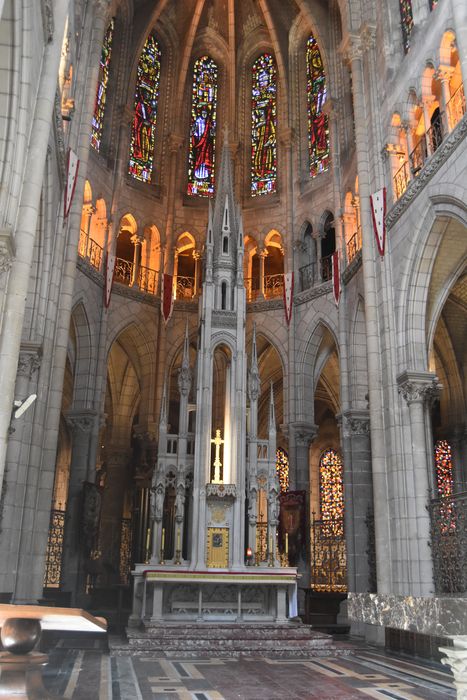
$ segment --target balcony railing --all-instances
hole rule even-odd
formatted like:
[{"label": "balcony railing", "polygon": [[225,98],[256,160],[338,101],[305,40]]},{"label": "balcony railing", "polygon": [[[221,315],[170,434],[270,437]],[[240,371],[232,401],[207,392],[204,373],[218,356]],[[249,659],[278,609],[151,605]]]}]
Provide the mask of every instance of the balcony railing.
[{"label": "balcony railing", "polygon": [[347,243],[347,262],[350,263],[361,249],[362,245],[361,236],[361,230],[359,227],[356,232],[352,236]]},{"label": "balcony railing", "polygon": [[176,299],[192,299],[195,295],[195,277],[183,276],[178,275],[176,279]]},{"label": "balcony railing", "polygon": [[449,123],[449,128],[452,130],[461,120],[466,113],[466,102],[464,88],[462,83],[452,96],[447,105],[447,111]]},{"label": "balcony railing", "polygon": [[301,291],[308,289],[314,286],[316,282],[316,263],[312,262],[299,268],[300,286]]},{"label": "balcony railing", "polygon": [[260,289],[259,278],[245,278],[244,282],[246,291],[246,298],[248,302],[252,302],[257,300],[260,294]]},{"label": "balcony railing", "polygon": [[114,280],[121,283],[131,287],[133,280],[133,270],[134,266],[132,262],[117,257],[116,261],[114,273]]},{"label": "balcony railing", "polygon": [[322,282],[331,280],[332,276],[332,254],[321,258],[321,278]]},{"label": "balcony railing", "polygon": [[273,275],[265,275],[264,280],[264,294],[266,299],[270,299],[278,297],[282,297],[284,288],[284,278],[283,274],[275,274]]},{"label": "balcony railing", "polygon": [[393,183],[395,198],[399,199],[405,192],[411,179],[416,177],[424,166],[428,158],[439,149],[448,132],[453,130],[466,114],[466,101],[463,83],[461,84],[449,101],[446,107],[446,113],[439,113],[421,139],[409,155],[408,161],[404,162],[394,176]]},{"label": "balcony railing", "polygon": [[144,266],[140,266],[139,270],[138,279],[138,288],[142,291],[156,296],[158,284],[158,271]]},{"label": "balcony railing", "polygon": [[80,230],[80,234],[78,248],[78,253],[81,258],[87,259],[90,264],[97,270],[101,269],[103,254],[103,248],[97,243],[93,239],[89,238],[84,230]]},{"label": "balcony railing", "polygon": [[428,506],[431,526],[431,537],[430,542],[433,561],[433,567],[435,591],[438,594],[467,594],[467,568],[465,564],[467,560],[467,492],[432,500]]}]

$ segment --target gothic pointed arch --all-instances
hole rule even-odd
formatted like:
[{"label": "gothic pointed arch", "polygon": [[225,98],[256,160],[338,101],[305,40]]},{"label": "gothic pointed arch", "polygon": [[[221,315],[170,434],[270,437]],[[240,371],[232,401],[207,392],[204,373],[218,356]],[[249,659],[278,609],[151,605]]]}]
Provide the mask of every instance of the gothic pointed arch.
[{"label": "gothic pointed arch", "polygon": [[218,68],[213,59],[206,55],[195,61],[193,71],[189,152],[188,163],[188,195],[209,196],[214,195],[215,151],[217,112],[217,98]]},{"label": "gothic pointed arch", "polygon": [[251,119],[251,196],[269,194],[275,192],[277,183],[277,140],[276,136],[277,124],[277,70],[274,58],[270,53],[263,53],[254,63],[252,69],[252,96]]},{"label": "gothic pointed arch", "polygon": [[130,154],[128,172],[134,178],[143,182],[151,183],[152,179],[157,114],[161,65],[161,49],[155,36],[151,33],[145,43],[138,61],[134,103],[134,112],[131,131]]},{"label": "gothic pointed arch", "polygon": [[323,108],[327,97],[327,89],[325,73],[320,50],[314,35],[310,33],[306,48],[308,132],[309,152],[309,166],[310,176],[314,177],[329,168],[330,161],[329,146],[329,119]]}]

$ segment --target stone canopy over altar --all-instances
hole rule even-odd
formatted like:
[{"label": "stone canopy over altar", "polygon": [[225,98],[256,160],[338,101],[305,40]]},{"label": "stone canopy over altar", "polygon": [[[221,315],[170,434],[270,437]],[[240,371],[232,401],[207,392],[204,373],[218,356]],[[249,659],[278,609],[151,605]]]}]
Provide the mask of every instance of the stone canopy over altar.
[{"label": "stone canopy over altar", "polygon": [[279,505],[280,486],[276,466],[276,424],[272,384],[270,390],[267,440],[258,438],[258,403],[260,384],[255,331],[250,356],[247,356],[245,337],[246,313],[246,292],[243,276],[244,238],[240,211],[235,201],[229,148],[223,148],[216,200],[210,210],[205,250],[204,282],[199,304],[198,342],[196,354],[196,372],[190,361],[188,324],[186,329],[182,362],[178,374],[178,433],[171,433],[168,416],[167,379],[164,388],[159,426],[159,450],[151,487],[151,515],[147,538],[147,561],[135,564],[133,607],[130,622],[172,620],[272,621],[281,622],[297,615],[297,569],[289,566],[287,534],[280,553],[278,546]]}]

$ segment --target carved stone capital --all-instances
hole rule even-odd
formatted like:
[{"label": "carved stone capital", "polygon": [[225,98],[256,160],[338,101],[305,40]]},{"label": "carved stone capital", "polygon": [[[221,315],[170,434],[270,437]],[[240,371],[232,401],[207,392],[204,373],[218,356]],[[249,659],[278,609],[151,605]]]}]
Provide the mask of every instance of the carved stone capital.
[{"label": "carved stone capital", "polygon": [[17,375],[31,379],[34,373],[39,369],[42,358],[42,348],[40,344],[29,342],[22,342],[20,349],[19,358],[17,371]]},{"label": "carved stone capital", "polygon": [[78,433],[90,433],[94,426],[97,415],[97,411],[90,409],[82,409],[84,410],[69,411],[66,416],[66,421],[72,431]]},{"label": "carved stone capital", "polygon": [[442,386],[439,382],[438,378],[434,373],[426,372],[408,371],[406,370],[397,377],[398,390],[400,394],[409,406],[413,403],[423,403],[432,401],[438,397]]},{"label": "carved stone capital", "polygon": [[0,229],[0,275],[3,273],[8,272],[14,260],[14,243],[9,229]]},{"label": "carved stone capital", "polygon": [[318,432],[318,427],[314,424],[303,422],[297,422],[289,424],[290,437],[295,439],[297,446],[303,446],[308,447],[316,437]]},{"label": "carved stone capital", "polygon": [[364,436],[369,436],[370,428],[369,410],[349,410],[342,413],[341,418],[341,423],[344,437],[351,437],[359,435]]}]

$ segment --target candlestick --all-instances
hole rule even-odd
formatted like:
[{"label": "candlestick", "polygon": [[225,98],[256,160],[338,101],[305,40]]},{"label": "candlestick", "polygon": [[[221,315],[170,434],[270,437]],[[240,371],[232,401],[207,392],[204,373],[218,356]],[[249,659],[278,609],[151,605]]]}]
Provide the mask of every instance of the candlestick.
[{"label": "candlestick", "polygon": [[160,564],[164,564],[164,555],[165,535],[165,528],[162,528],[161,541],[160,560]]},{"label": "candlestick", "polygon": [[287,556],[288,554],[288,532],[286,532],[285,535],[285,552]]},{"label": "candlestick", "polygon": [[149,528],[147,528],[146,545],[146,562],[149,560],[150,556],[150,545],[151,529]]}]

